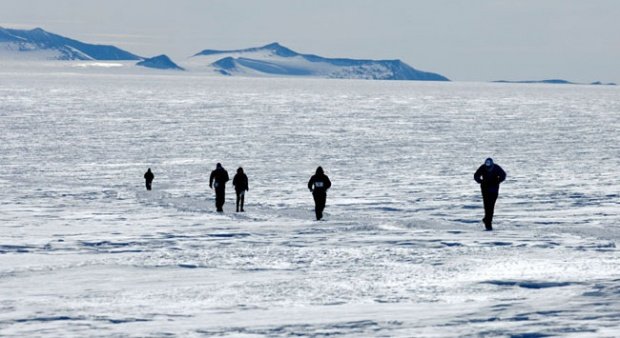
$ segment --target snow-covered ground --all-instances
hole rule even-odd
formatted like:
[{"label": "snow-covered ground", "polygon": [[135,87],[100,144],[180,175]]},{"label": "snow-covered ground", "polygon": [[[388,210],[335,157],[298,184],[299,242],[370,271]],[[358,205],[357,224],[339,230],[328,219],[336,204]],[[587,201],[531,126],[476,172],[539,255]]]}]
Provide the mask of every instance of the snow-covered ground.
[{"label": "snow-covered ground", "polygon": [[[228,78],[139,73],[111,75],[78,67],[59,73],[0,70],[0,336],[350,336],[517,336],[620,336],[620,256],[616,244],[620,239],[620,91],[617,87]],[[217,214],[207,179],[216,162],[222,162],[232,176],[240,164],[251,180],[244,214],[234,214],[230,185],[224,214]],[[495,232],[482,232],[482,202],[472,173],[489,155],[509,173],[496,207]],[[325,221],[313,221],[312,198],[305,185],[318,164],[323,166],[332,181]],[[142,176],[149,166],[155,174],[154,190],[146,193]]]}]

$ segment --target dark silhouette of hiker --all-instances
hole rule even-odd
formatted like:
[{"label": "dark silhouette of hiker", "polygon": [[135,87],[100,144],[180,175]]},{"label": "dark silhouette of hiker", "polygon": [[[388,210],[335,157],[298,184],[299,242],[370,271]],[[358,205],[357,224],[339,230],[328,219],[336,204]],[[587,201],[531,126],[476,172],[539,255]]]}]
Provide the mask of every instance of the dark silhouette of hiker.
[{"label": "dark silhouette of hiker", "polygon": [[228,172],[224,169],[220,163],[216,163],[216,169],[211,172],[209,183],[209,188],[215,189],[216,197],[216,208],[218,212],[223,212],[223,206],[225,202],[225,185],[229,178]]},{"label": "dark silhouette of hiker", "polygon": [[326,203],[326,194],[327,190],[331,187],[331,182],[328,177],[324,173],[323,169],[319,166],[316,170],[316,173],[310,179],[308,183],[308,189],[312,192],[315,203],[315,212],[317,220],[321,220],[323,216],[323,211],[325,207]]},{"label": "dark silhouette of hiker", "polygon": [[151,190],[152,186],[152,182],[154,179],[154,174],[152,173],[150,168],[149,167],[147,171],[144,175],[144,177],[146,185],[146,189],[149,191]]},{"label": "dark silhouette of hiker", "polygon": [[246,191],[249,191],[248,179],[242,167],[239,167],[236,174],[233,179],[232,183],[235,188],[236,196],[236,212],[244,212],[244,196]]},{"label": "dark silhouette of hiker", "polygon": [[500,183],[502,183],[506,178],[506,173],[499,165],[495,164],[491,158],[487,158],[484,164],[479,167],[474,175],[474,180],[480,184],[483,200],[485,212],[485,215],[483,219],[484,224],[487,231],[491,231],[495,204],[498,197]]}]

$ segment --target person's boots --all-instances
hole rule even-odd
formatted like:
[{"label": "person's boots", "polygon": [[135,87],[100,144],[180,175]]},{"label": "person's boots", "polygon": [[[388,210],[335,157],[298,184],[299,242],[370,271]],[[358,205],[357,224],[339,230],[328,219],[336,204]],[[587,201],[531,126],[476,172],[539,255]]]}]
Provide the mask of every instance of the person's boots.
[{"label": "person's boots", "polygon": [[485,225],[485,230],[487,231],[491,231],[493,230],[491,222],[487,220],[486,216],[483,220],[483,221]]}]

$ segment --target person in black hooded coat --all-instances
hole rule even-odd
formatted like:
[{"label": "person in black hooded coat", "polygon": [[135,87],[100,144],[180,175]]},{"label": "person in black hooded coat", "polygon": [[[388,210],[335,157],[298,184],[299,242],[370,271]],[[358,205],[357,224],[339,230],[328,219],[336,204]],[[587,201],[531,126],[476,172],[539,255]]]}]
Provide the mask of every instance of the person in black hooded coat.
[{"label": "person in black hooded coat", "polygon": [[327,190],[331,187],[331,182],[327,175],[325,175],[323,170],[320,166],[316,169],[316,173],[310,179],[308,183],[308,189],[312,192],[315,203],[315,212],[317,220],[321,220],[323,216],[323,212],[326,204],[326,194]]},{"label": "person in black hooded coat", "polygon": [[487,158],[484,164],[478,168],[474,175],[474,180],[480,184],[483,200],[485,212],[485,215],[483,219],[484,224],[487,231],[491,231],[495,204],[498,197],[499,189],[500,184],[506,179],[506,173],[499,165],[495,164],[491,158]]},{"label": "person in black hooded coat", "polygon": [[154,179],[154,175],[151,170],[151,168],[148,168],[147,172],[144,175],[144,177],[146,185],[146,189],[149,191],[151,190],[152,186],[152,182]]},{"label": "person in black hooded coat", "polygon": [[210,188],[215,189],[216,197],[216,208],[218,212],[223,212],[223,206],[225,202],[225,185],[229,180],[229,176],[227,171],[223,167],[220,162],[216,164],[216,169],[211,172],[209,183]]},{"label": "person in black hooded coat", "polygon": [[236,202],[236,212],[244,212],[244,196],[246,191],[249,191],[248,179],[242,167],[239,167],[236,174],[233,179],[232,183],[235,188],[236,196],[237,197]]}]

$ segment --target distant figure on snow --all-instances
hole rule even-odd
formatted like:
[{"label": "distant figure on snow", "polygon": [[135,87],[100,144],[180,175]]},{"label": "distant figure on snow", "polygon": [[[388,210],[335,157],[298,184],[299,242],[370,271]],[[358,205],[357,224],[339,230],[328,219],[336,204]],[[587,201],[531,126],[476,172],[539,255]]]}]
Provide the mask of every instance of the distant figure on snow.
[{"label": "distant figure on snow", "polygon": [[321,220],[323,216],[323,211],[325,207],[326,203],[326,194],[327,190],[331,187],[331,182],[328,177],[324,173],[323,169],[319,166],[316,170],[316,173],[310,179],[308,183],[308,189],[312,192],[315,203],[315,211],[317,220]]},{"label": "distant figure on snow", "polygon": [[506,178],[506,173],[499,165],[495,164],[491,158],[487,158],[484,164],[479,167],[474,175],[474,180],[480,184],[483,198],[485,213],[483,220],[487,231],[491,231],[495,204],[498,197],[500,183],[502,183]]},{"label": "distant figure on snow", "polygon": [[146,185],[146,189],[149,191],[151,190],[152,186],[152,182],[154,179],[154,174],[151,172],[151,168],[148,168],[147,172],[144,175],[144,177]]},{"label": "distant figure on snow", "polygon": [[209,183],[209,187],[215,190],[216,196],[216,208],[218,212],[223,212],[223,206],[225,202],[225,185],[229,178],[228,172],[222,167],[221,163],[217,163],[216,169],[211,172]]},{"label": "distant figure on snow", "polygon": [[235,188],[236,194],[236,212],[244,212],[244,196],[246,191],[249,191],[248,179],[242,167],[239,167],[236,174],[233,179],[232,183]]}]

